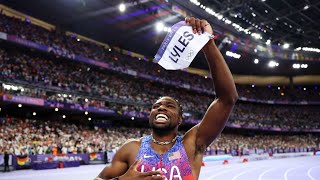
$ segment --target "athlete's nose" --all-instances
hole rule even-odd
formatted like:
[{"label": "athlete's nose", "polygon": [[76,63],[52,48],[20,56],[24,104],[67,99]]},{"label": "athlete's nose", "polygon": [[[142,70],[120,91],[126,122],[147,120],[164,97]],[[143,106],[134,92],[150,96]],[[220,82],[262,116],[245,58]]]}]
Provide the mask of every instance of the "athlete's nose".
[{"label": "athlete's nose", "polygon": [[157,110],[160,111],[167,111],[167,110],[164,105],[160,105]]}]

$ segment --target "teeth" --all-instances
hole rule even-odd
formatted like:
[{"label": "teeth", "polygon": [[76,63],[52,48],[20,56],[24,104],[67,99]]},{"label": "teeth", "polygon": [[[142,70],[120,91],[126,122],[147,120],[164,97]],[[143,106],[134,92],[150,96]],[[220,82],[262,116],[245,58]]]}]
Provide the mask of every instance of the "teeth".
[{"label": "teeth", "polygon": [[156,117],[156,119],[161,118],[163,118],[167,120],[169,118],[164,114],[158,114]]}]

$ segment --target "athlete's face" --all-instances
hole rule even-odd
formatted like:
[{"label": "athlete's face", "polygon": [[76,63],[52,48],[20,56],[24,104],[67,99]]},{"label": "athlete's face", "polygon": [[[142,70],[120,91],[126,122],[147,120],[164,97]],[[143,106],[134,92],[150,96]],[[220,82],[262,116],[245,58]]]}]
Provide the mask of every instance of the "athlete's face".
[{"label": "athlete's face", "polygon": [[150,127],[156,130],[166,131],[170,131],[174,129],[180,124],[182,119],[179,114],[180,108],[178,104],[173,98],[169,97],[163,97],[156,101],[156,102],[152,107],[149,120]]}]

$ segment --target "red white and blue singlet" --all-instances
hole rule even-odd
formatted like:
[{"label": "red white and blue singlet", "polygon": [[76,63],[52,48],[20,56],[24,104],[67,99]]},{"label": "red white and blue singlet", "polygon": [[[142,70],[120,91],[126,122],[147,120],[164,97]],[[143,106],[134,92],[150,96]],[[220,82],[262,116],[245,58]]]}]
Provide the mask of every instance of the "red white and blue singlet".
[{"label": "red white and blue singlet", "polygon": [[136,160],[141,159],[141,163],[137,168],[138,171],[143,172],[161,170],[166,178],[166,180],[195,180],[192,174],[192,172],[184,146],[182,143],[182,137],[178,136],[175,143],[172,148],[168,150],[165,154],[159,155],[152,149],[151,144],[151,136],[146,136],[142,138],[142,141]]}]

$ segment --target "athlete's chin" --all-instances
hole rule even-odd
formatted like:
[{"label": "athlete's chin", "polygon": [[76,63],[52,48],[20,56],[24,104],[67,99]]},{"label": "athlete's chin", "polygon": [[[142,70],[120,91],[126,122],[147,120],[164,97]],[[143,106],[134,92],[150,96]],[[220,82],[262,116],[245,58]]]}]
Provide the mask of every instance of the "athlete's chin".
[{"label": "athlete's chin", "polygon": [[162,129],[166,129],[170,127],[170,125],[162,123],[153,123],[152,126],[152,128]]},{"label": "athlete's chin", "polygon": [[154,131],[161,132],[161,133],[170,132],[175,128],[173,127],[169,124],[152,124],[151,127]]}]

